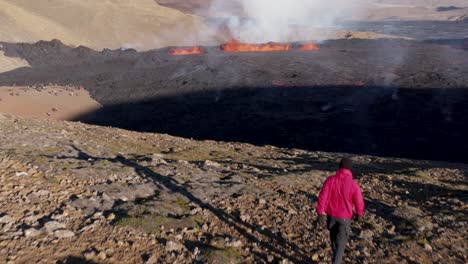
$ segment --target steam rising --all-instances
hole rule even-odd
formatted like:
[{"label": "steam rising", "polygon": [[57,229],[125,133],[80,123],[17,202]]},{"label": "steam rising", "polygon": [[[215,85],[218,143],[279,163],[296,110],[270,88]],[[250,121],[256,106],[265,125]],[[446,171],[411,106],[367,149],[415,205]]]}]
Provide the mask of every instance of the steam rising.
[{"label": "steam rising", "polygon": [[352,0],[233,0],[229,1],[223,0],[214,0],[208,12],[208,17],[217,18],[217,26],[223,26],[228,28],[232,37],[244,42],[259,43],[259,42],[278,41],[308,40],[318,38],[309,34],[313,28],[333,27],[338,20],[344,20],[359,11],[360,1]]}]

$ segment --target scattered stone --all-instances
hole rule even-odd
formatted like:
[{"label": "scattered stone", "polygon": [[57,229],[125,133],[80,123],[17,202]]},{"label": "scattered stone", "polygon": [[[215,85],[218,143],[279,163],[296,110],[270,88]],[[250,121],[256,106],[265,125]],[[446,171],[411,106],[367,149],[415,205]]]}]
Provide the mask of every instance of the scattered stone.
[{"label": "scattered stone", "polygon": [[420,209],[415,207],[409,206],[402,206],[400,207],[396,207],[393,213],[393,215],[401,218],[406,220],[413,219],[414,219],[423,215],[423,211]]},{"label": "scattered stone", "polygon": [[96,252],[93,250],[90,251],[86,252],[85,251],[84,256],[85,260],[89,261],[93,260],[96,256]]},{"label": "scattered stone", "polygon": [[363,230],[362,232],[361,230],[360,236],[359,234],[360,238],[361,238],[367,241],[372,241],[373,235],[374,237],[374,232],[370,230]]},{"label": "scattered stone", "polygon": [[198,207],[196,208],[195,208],[190,211],[190,215],[195,215],[203,210],[199,207]]},{"label": "scattered stone", "polygon": [[102,251],[97,255],[97,258],[100,260],[105,260],[107,257],[106,253]]},{"label": "scattered stone", "polygon": [[425,250],[429,252],[432,252],[433,250],[432,246],[428,244],[425,244],[424,247]]},{"label": "scattered stone", "polygon": [[231,241],[227,243],[226,242],[226,247],[239,248],[243,246],[243,245],[242,241],[236,239]]},{"label": "scattered stone", "polygon": [[35,237],[39,236],[42,232],[41,230],[33,228],[31,228],[24,231],[25,238],[26,237]]},{"label": "scattered stone", "polygon": [[35,195],[40,197],[41,196],[45,196],[49,194],[49,191],[45,190],[40,190],[34,193]]},{"label": "scattered stone", "polygon": [[247,214],[243,215],[241,215],[240,218],[243,222],[246,222],[250,220],[251,218],[251,216]]},{"label": "scattered stone", "polygon": [[213,161],[207,160],[206,159],[203,165],[204,168],[206,169],[211,167],[216,168],[222,167],[220,166],[222,165],[218,163]]},{"label": "scattered stone", "polygon": [[316,262],[317,261],[319,260],[319,255],[318,254],[314,254],[312,257],[312,260]]},{"label": "scattered stone", "polygon": [[7,215],[4,215],[0,217],[0,224],[6,224],[13,223],[14,221],[14,220],[11,216]]},{"label": "scattered stone", "polygon": [[137,199],[141,199],[150,197],[154,195],[159,188],[153,183],[142,183],[140,184],[134,184],[127,186],[129,187],[124,187],[120,184],[104,184],[98,185],[93,187],[93,190],[103,193],[102,198],[107,201],[125,201],[123,202],[133,201]]},{"label": "scattered stone", "polygon": [[159,256],[157,254],[153,254],[145,263],[146,264],[157,264],[159,260]]},{"label": "scattered stone", "polygon": [[14,174],[18,177],[27,177],[30,175],[26,172],[17,172]]},{"label": "scattered stone", "polygon": [[71,203],[69,204],[75,208],[84,209],[85,209],[91,213],[95,211],[93,210],[106,211],[110,210],[113,208],[115,201],[110,198],[106,200],[103,194],[103,198],[92,197],[86,198],[72,199]]},{"label": "scattered stone", "polygon": [[177,160],[177,164],[178,163],[185,166],[191,165],[190,164],[188,161],[184,160]]},{"label": "scattered stone", "polygon": [[165,248],[166,252],[177,252],[181,251],[184,247],[184,245],[179,242],[169,241],[167,241],[166,244]]},{"label": "scattered stone", "polygon": [[60,239],[71,238],[75,236],[74,232],[73,232],[69,230],[58,230],[54,232],[55,237],[56,237]]},{"label": "scattered stone", "polygon": [[44,227],[48,233],[52,233],[57,230],[62,229],[63,229],[67,226],[65,224],[55,221],[51,221],[44,224]]},{"label": "scattered stone", "polygon": [[106,219],[109,221],[113,221],[116,217],[117,216],[113,213],[111,213],[107,215]]}]

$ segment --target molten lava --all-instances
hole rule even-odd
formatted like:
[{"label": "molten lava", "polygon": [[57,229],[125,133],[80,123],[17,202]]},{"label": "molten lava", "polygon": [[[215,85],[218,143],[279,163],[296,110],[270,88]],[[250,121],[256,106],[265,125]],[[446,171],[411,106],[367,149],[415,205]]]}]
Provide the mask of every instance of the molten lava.
[{"label": "molten lava", "polygon": [[200,54],[204,53],[203,49],[197,46],[193,47],[177,48],[172,48],[169,50],[169,54],[172,55],[180,56],[181,55],[187,55]]},{"label": "molten lava", "polygon": [[319,48],[316,44],[310,43],[306,44],[304,44],[299,47],[300,50],[319,50]]},{"label": "molten lava", "polygon": [[282,51],[287,51],[292,49],[291,45],[277,43],[271,42],[263,44],[253,44],[241,43],[236,40],[232,39],[227,43],[220,46],[221,50],[225,51],[226,52],[259,52]]}]

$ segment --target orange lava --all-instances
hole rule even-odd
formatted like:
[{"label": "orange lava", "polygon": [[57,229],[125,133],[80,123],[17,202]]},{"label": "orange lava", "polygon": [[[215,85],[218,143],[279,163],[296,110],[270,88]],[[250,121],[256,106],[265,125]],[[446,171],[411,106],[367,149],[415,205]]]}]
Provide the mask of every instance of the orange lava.
[{"label": "orange lava", "polygon": [[178,56],[185,55],[201,54],[204,53],[203,49],[197,46],[193,47],[179,48],[172,48],[169,50],[169,54],[172,55]]},{"label": "orange lava", "polygon": [[304,51],[313,50],[317,50],[321,49],[315,44],[311,43],[307,44],[304,44],[299,47],[300,50],[306,50]]},{"label": "orange lava", "polygon": [[292,49],[291,45],[277,43],[271,42],[263,44],[253,44],[241,43],[236,40],[232,39],[227,43],[220,46],[221,50],[225,51],[226,52],[260,52],[283,51],[287,51]]}]

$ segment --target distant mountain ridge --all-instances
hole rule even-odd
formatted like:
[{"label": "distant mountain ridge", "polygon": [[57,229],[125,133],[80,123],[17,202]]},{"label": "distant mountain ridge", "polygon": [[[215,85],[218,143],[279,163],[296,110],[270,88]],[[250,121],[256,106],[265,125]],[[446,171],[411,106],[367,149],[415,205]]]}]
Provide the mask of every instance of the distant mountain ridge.
[{"label": "distant mountain ridge", "polygon": [[0,0],[0,40],[8,42],[35,42],[41,40],[59,39],[67,44],[76,46],[83,45],[96,49],[125,47],[146,50],[171,45],[191,44],[190,42],[203,42],[202,40],[190,38],[190,33],[203,26],[202,20],[197,16],[186,14],[174,9],[164,7],[151,0],[126,1],[122,0],[106,1],[76,0],[63,1],[57,0],[38,0],[34,1],[22,0]]}]

